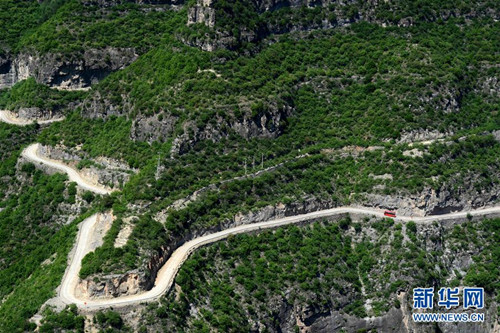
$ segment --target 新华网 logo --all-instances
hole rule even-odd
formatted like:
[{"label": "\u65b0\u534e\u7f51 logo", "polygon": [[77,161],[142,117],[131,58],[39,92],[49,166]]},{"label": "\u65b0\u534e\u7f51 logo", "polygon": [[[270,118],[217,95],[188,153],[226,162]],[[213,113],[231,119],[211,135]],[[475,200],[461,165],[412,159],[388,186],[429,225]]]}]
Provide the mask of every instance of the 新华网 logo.
[{"label": "\u65b0\u534e\u7f51 logo", "polygon": [[[476,287],[464,287],[462,291],[462,298],[460,297],[460,291],[459,287],[453,288],[442,287],[437,293],[437,305],[448,310],[460,306],[460,301],[462,300],[462,306],[464,310],[473,309],[484,309],[484,289]],[[484,321],[484,313],[465,313],[413,313],[414,322],[480,322]],[[413,309],[434,309],[434,287],[429,288],[413,288]]]}]

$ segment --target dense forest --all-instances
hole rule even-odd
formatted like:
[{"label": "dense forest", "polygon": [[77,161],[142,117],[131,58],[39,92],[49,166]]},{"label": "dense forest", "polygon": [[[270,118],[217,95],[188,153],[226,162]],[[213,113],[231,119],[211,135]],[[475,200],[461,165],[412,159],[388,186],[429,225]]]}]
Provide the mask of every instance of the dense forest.
[{"label": "dense forest", "polygon": [[[499,191],[500,106],[500,42],[499,3],[492,1],[417,1],[395,0],[375,4],[371,1],[325,2],[318,6],[270,7],[266,1],[215,0],[209,9],[214,11],[214,25],[193,21],[193,10],[202,10],[196,1],[173,5],[164,2],[67,0],[27,1],[0,1],[0,79],[20,55],[52,57],[64,64],[51,75],[67,75],[89,50],[131,50],[139,57],[132,63],[106,75],[101,82],[77,91],[43,84],[36,79],[39,72],[0,91],[0,108],[15,112],[28,108],[56,111],[66,118],[58,123],[20,127],[0,124],[0,331],[15,332],[34,330],[37,324],[27,321],[53,296],[67,265],[67,256],[74,242],[78,223],[93,212],[112,210],[116,217],[101,246],[86,256],[79,277],[98,282],[103,276],[135,270],[148,273],[151,257],[162,257],[164,249],[189,237],[230,225],[235,218],[280,205],[290,207],[314,201],[329,207],[356,204],[387,208],[373,197],[428,200],[429,193],[446,198],[435,207],[423,205],[426,214],[497,204]],[[195,252],[178,273],[176,287],[159,302],[148,306],[137,328],[144,332],[161,327],[166,331],[249,331],[257,321],[275,331],[281,323],[271,301],[282,297],[288,305],[310,306],[321,313],[335,311],[356,317],[381,316],[401,305],[396,293],[424,283],[483,286],[498,301],[498,220],[466,223],[447,229],[437,223],[428,228],[435,237],[427,244],[418,225],[369,220],[354,223],[348,219],[233,237]],[[80,169],[106,157],[137,170],[119,192],[103,197],[83,191],[61,174],[49,175],[19,157],[23,148],[33,142],[60,147],[86,158],[77,164]],[[85,319],[73,305],[60,312],[44,309],[39,332],[84,331]],[[114,309],[94,314],[93,326],[107,332],[135,330]],[[465,274],[454,272],[445,251],[437,243],[453,253],[474,253]],[[123,247],[114,247],[117,236],[132,215],[131,234]],[[341,303],[331,301],[336,294],[348,295]]]}]

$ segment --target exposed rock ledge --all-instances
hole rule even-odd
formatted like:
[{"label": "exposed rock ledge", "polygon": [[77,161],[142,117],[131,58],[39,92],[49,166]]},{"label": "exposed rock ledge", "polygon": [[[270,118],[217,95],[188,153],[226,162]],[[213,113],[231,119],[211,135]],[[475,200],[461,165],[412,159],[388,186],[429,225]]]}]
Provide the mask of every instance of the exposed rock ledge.
[{"label": "exposed rock ledge", "polygon": [[18,82],[33,76],[37,82],[62,89],[84,89],[104,78],[112,72],[122,68],[134,61],[138,56],[133,48],[116,48],[108,47],[104,49],[89,49],[82,52],[84,53],[74,53],[69,55],[65,55],[50,53],[41,54],[35,51],[31,52],[25,51],[15,56],[0,56],[0,89],[9,88]]},{"label": "exposed rock ledge", "polygon": [[[96,185],[100,184],[109,187],[110,189],[119,188],[126,183],[132,174],[138,171],[130,168],[124,163],[107,158],[100,157],[95,159],[89,160],[93,164],[84,167],[79,171],[83,178]],[[76,168],[79,162],[81,162],[85,156],[65,147],[59,146],[58,147],[46,146],[41,145],[39,149],[40,154],[54,160],[64,161],[64,162],[72,167]],[[51,170],[47,170],[46,171],[51,172]]]},{"label": "exposed rock ledge", "polygon": [[[444,185],[437,189],[433,189],[429,187],[424,188],[422,192],[413,195],[407,194],[406,195],[400,194],[387,195],[367,193],[362,201],[363,205],[373,207],[378,207],[390,209],[396,209],[401,214],[409,216],[420,216],[445,214],[456,211],[469,210],[477,209],[483,207],[496,203],[500,197],[500,185],[494,184],[491,188],[478,190],[474,186],[454,187]],[[471,185],[475,182],[470,181]]]}]

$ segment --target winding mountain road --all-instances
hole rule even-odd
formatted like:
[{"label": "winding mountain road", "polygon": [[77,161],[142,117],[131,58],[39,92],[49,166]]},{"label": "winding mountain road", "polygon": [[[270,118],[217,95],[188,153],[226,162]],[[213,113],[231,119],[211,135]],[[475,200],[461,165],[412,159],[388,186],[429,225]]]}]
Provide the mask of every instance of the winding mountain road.
[{"label": "winding mountain road", "polygon": [[[35,121],[30,119],[20,118],[16,116],[13,112],[5,110],[0,110],[0,121],[13,125],[21,126],[25,126],[33,124]],[[37,120],[36,122],[40,124],[47,124],[64,120],[64,118],[53,118],[55,119],[41,120]]]},{"label": "winding mountain road", "polygon": [[[383,210],[366,207],[339,207],[262,222],[234,227],[218,232],[199,237],[185,243],[174,251],[168,260],[158,272],[154,287],[150,290],[143,293],[115,298],[97,299],[87,299],[78,297],[76,292],[79,281],[79,273],[83,257],[91,250],[92,237],[94,233],[100,217],[99,214],[95,214],[85,220],[80,224],[76,242],[70,259],[70,263],[64,275],[58,294],[59,300],[67,304],[76,304],[80,309],[93,310],[110,307],[118,307],[157,300],[171,288],[177,273],[184,262],[194,250],[200,247],[226,238],[231,235],[258,231],[293,224],[303,223],[344,214],[357,214],[384,218]],[[25,158],[36,163],[42,163],[67,173],[70,179],[85,189],[101,194],[108,194],[109,190],[88,182],[74,169],[60,162],[41,156],[38,152],[39,144],[34,144],[27,147],[22,154]],[[469,215],[474,216],[500,215],[500,206],[488,208],[450,213],[441,215],[420,217],[399,216],[395,219],[403,222],[412,221],[419,223],[429,223],[435,221],[441,221],[465,218]]]},{"label": "winding mountain road", "polygon": [[[76,246],[75,254],[65,275],[59,293],[59,298],[66,304],[75,304],[82,309],[92,310],[110,307],[117,307],[156,300],[170,289],[177,273],[184,262],[193,251],[199,247],[224,239],[231,235],[251,232],[320,219],[348,213],[379,217],[383,217],[383,210],[357,207],[340,207],[294,216],[274,220],[235,227],[194,239],[177,248],[165,264],[158,272],[154,287],[150,290],[140,294],[126,296],[109,299],[81,299],[75,296],[75,291],[79,280],[78,276],[81,266],[81,261],[85,255],[92,232],[97,222],[97,214],[90,217],[83,222],[79,231]],[[412,221],[419,223],[426,223],[445,220],[466,218],[468,214],[472,216],[480,216],[500,214],[500,206],[464,212],[457,212],[437,216],[415,217],[402,216],[395,219],[403,222]]]},{"label": "winding mountain road", "polygon": [[22,151],[22,156],[28,160],[34,163],[40,163],[58,170],[63,172],[67,174],[70,180],[75,182],[82,188],[92,192],[104,195],[112,192],[112,190],[108,189],[103,186],[94,184],[80,175],[80,173],[75,169],[59,161],[48,158],[39,154],[40,143],[36,143],[29,146]]}]

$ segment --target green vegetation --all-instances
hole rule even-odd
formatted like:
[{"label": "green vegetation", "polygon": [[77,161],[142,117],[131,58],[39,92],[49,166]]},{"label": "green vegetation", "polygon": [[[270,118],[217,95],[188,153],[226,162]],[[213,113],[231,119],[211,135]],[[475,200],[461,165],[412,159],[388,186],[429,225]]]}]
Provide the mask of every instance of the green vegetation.
[{"label": "green vegetation", "polygon": [[[117,217],[102,246],[84,258],[81,277],[144,268],[152,255],[192,233],[218,227],[238,214],[259,210],[268,205],[298,203],[311,198],[334,204],[363,203],[369,193],[406,196],[426,190],[445,191],[455,198],[466,193],[493,193],[498,187],[500,144],[492,133],[500,128],[499,97],[495,80],[500,74],[500,23],[488,17],[500,7],[491,1],[400,1],[379,4],[373,11],[371,2],[351,2],[347,5],[295,9],[287,8],[266,12],[245,1],[215,1],[216,27],[186,25],[187,12],[193,1],[176,11],[167,6],[131,3],[103,6],[77,0],[25,1],[4,0],[0,4],[0,55],[54,53],[66,62],[83,57],[87,49],[132,48],[141,56],[126,69],[115,72],[85,93],[54,91],[30,78],[0,93],[0,107],[12,110],[31,106],[58,112],[80,102],[80,106],[67,114],[66,120],[40,130],[37,125],[17,129],[0,123],[0,300],[0,331],[15,332],[34,328],[26,322],[52,294],[61,278],[80,217],[67,226],[63,207],[77,203],[113,210]],[[440,283],[450,276],[456,285],[463,282],[484,286],[491,295],[498,289],[498,240],[485,232],[499,227],[496,220],[456,227],[447,237],[460,245],[447,245],[458,254],[466,248],[464,236],[485,244],[481,255],[475,242],[467,248],[476,255],[475,264],[465,276],[451,276],[439,248],[426,249],[417,224],[395,225],[389,220],[356,224],[347,221],[304,228],[292,227],[253,236],[238,236],[196,252],[178,274],[179,303],[171,293],[155,311],[154,317],[183,329],[233,331],[250,327],[249,318],[274,318],[268,299],[280,294],[287,302],[335,309],[357,316],[384,314],[393,305],[400,304],[395,293],[419,283]],[[79,199],[76,187],[62,175],[46,176],[31,164],[17,165],[20,151],[29,142],[80,148],[86,156],[77,167],[90,166],[99,155],[121,160],[140,170],[124,187],[123,191],[103,198],[84,191]],[[71,306],[58,315],[48,310],[41,331],[82,330],[82,320]],[[95,322],[104,331],[128,330],[117,312],[97,313]],[[125,217],[139,215],[127,245],[116,250],[113,245]],[[170,210],[164,224],[154,220],[177,200],[214,183],[183,209]],[[414,140],[411,134],[431,132],[447,138],[428,146],[401,144],[400,139]],[[212,42],[223,35],[231,50],[203,51],[183,43]],[[297,28],[303,32],[271,36],[271,43],[248,43],[242,40],[252,31],[264,37],[273,31],[286,32]],[[333,26],[362,18],[370,20],[335,29],[313,30],[328,21]],[[131,139],[141,130],[159,140],[149,143]],[[332,302],[332,291],[349,295],[349,304]],[[189,303],[200,307],[200,318],[190,318]],[[178,154],[170,152],[178,137],[182,144]],[[369,314],[363,305],[367,298],[374,300]],[[437,233],[429,242],[449,242]],[[276,168],[244,178],[271,166]]]},{"label": "green vegetation", "polygon": [[20,42],[19,47],[33,47],[42,52],[60,52],[64,53],[79,52],[91,48],[118,47],[134,47],[141,53],[153,46],[158,45],[164,35],[171,35],[176,27],[183,23],[182,15],[170,10],[160,11],[148,10],[143,6],[130,3],[122,5],[108,7],[104,10],[97,6],[85,6],[79,1],[72,0],[66,2],[63,7],[32,34],[25,36]]},{"label": "green vegetation", "polygon": [[[175,131],[167,134],[167,138],[183,133],[182,125],[188,121],[201,130],[213,125],[218,132],[230,134],[232,125],[245,119],[256,121],[263,116],[273,117],[273,113],[287,106],[293,109],[292,116],[280,123],[284,134],[275,145],[275,149],[295,150],[312,146],[330,148],[352,144],[359,145],[378,144],[383,140],[400,138],[402,133],[414,130],[436,130],[440,132],[497,128],[499,120],[494,108],[499,98],[484,93],[481,87],[486,76],[498,75],[498,70],[489,65],[499,61],[496,50],[500,46],[496,37],[500,27],[499,23],[479,22],[460,28],[453,21],[443,25],[423,24],[409,28],[385,28],[365,23],[356,24],[345,32],[313,32],[308,39],[295,40],[293,36],[281,36],[279,41],[253,56],[238,56],[223,50],[210,55],[198,50],[177,45],[159,48],[151,51],[126,69],[111,75],[95,88],[102,103],[109,102],[121,109],[124,104],[132,106],[127,116],[160,114],[163,118],[172,117],[175,122]],[[280,129],[269,127],[270,132],[281,133]]]},{"label": "green vegetation", "polygon": [[36,107],[43,110],[57,111],[68,105],[69,103],[81,100],[85,97],[86,93],[75,91],[58,91],[41,84],[37,84],[33,77],[15,84],[11,89],[0,92],[0,109],[17,110],[20,108],[25,108]]},{"label": "green vegetation", "polygon": [[[426,226],[426,233],[417,233],[424,227],[408,223],[404,232],[402,225],[389,220],[362,222],[363,230],[357,233],[350,220],[300,227],[292,226],[271,231],[265,231],[257,235],[239,235],[198,250],[183,265],[176,278],[177,288],[172,290],[158,306],[152,305],[146,310],[144,324],[151,327],[180,327],[186,331],[202,331],[219,330],[227,332],[248,330],[252,322],[259,322],[269,329],[278,327],[283,324],[278,318],[289,318],[280,312],[287,308],[294,309],[312,305],[317,313],[328,313],[327,309],[360,317],[384,315],[390,308],[399,304],[398,293],[421,285],[447,286],[447,278],[453,273],[449,268],[450,263],[442,260],[446,247],[451,251],[451,256],[466,256],[474,252],[476,265],[469,266],[469,272],[465,278],[457,277],[460,283],[470,283],[487,288],[488,284],[470,279],[473,274],[481,275],[477,265],[491,265],[491,286],[487,298],[497,295],[499,279],[496,271],[498,262],[490,261],[498,250],[497,235],[500,225],[500,219],[467,224],[448,229],[435,223],[430,229]],[[369,298],[372,302],[372,312],[367,313],[364,305]],[[462,248],[454,247],[461,240],[465,240],[468,245]],[[408,241],[403,239],[403,232],[416,236]],[[344,303],[342,295],[348,295],[348,304]],[[407,301],[411,300],[411,293],[407,293]],[[483,243],[487,250],[483,252]],[[193,306],[197,314],[193,315]],[[365,291],[361,292],[362,284]]]},{"label": "green vegetation", "polygon": [[[85,278],[90,275],[98,273],[106,273],[115,272],[120,270],[124,272],[128,269],[133,269],[136,264],[138,253],[134,242],[128,242],[125,247],[117,248],[114,247],[114,242],[123,224],[122,218],[117,218],[113,223],[112,227],[103,239],[103,245],[87,255],[82,262],[82,268],[80,271],[80,277]],[[148,239],[152,239],[156,246],[161,246],[165,241],[162,228],[150,223],[145,223],[144,219],[134,224],[148,228]],[[114,213],[120,213],[124,208],[120,209],[118,204],[114,204]],[[120,258],[123,260],[117,261],[115,258]],[[125,262],[125,267],[120,266]]]},{"label": "green vegetation", "polygon": [[[437,190],[446,184],[453,195],[457,195],[460,188],[468,185],[476,175],[483,175],[473,183],[476,188],[488,191],[498,185],[498,179],[487,175],[495,173],[500,166],[496,157],[500,152],[500,144],[488,136],[473,136],[465,140],[448,144],[437,144],[430,146],[422,158],[404,156],[407,145],[393,146],[389,149],[365,153],[355,159],[351,156],[340,157],[336,154],[320,154],[288,162],[279,168],[256,177],[232,181],[218,186],[219,190],[210,190],[183,209],[170,212],[164,226],[152,219],[155,214],[171,204],[174,199],[184,196],[203,184],[195,177],[203,175],[204,166],[211,167],[211,159],[204,159],[202,154],[197,154],[197,159],[191,159],[195,154],[186,155],[177,162],[199,166],[198,173],[189,167],[184,170],[167,165],[169,171],[156,182],[144,182],[149,179],[144,173],[133,178],[125,187],[123,193],[124,198],[150,200],[154,202],[135,227],[128,245],[119,249],[113,249],[114,235],[108,234],[111,238],[107,244],[83,261],[83,276],[103,271],[130,269],[132,265],[143,266],[145,258],[140,254],[158,251],[162,245],[195,231],[219,225],[239,212],[247,212],[279,203],[301,202],[303,198],[310,196],[340,204],[348,204],[354,200],[362,201],[365,193],[395,194],[400,193],[417,193],[428,186]],[[375,179],[373,175],[391,174],[393,179]],[[168,194],[168,199],[154,200]],[[410,230],[414,230],[414,226],[410,224]],[[384,185],[383,189],[376,188]]]},{"label": "green vegetation", "polygon": [[[57,230],[49,224],[59,205],[65,201],[64,194],[64,183],[66,176],[58,175],[50,177],[45,175],[40,171],[27,165],[22,169],[28,172],[24,175],[31,178],[20,191],[22,194],[18,196],[9,196],[4,204],[5,208],[0,213],[1,226],[0,231],[0,254],[2,258],[2,268],[0,272],[0,296],[4,297],[10,293],[14,287],[10,282],[20,279],[26,279],[32,272],[33,268],[52,255],[55,250],[41,244],[47,244]],[[33,250],[39,247],[44,249],[33,254]]]},{"label": "green vegetation", "polygon": [[[163,229],[150,217],[199,188],[244,174],[246,163],[250,173],[261,169],[259,158],[264,159],[264,168],[288,161],[278,169],[252,178],[228,182],[207,193],[186,208],[169,214],[165,227],[169,241],[193,231],[215,226],[238,213],[259,209],[269,204],[299,202],[305,197],[312,196],[340,204],[363,201],[365,193],[396,194],[416,194],[426,188],[445,188],[458,195],[460,186],[487,190],[497,186],[498,163],[499,143],[487,133],[498,128],[500,119],[496,109],[500,98],[483,90],[486,78],[499,72],[490,64],[498,62],[498,22],[478,21],[466,26],[457,26],[458,20],[440,24],[423,23],[407,28],[384,28],[363,22],[343,31],[309,33],[309,38],[297,40],[292,35],[279,37],[279,41],[248,57],[225,51],[209,54],[177,44],[152,50],[126,69],[111,75],[96,87],[103,101],[110,101],[119,107],[125,100],[133,106],[127,116],[150,116],[154,113],[175,118],[175,130],[163,138],[168,141],[183,132],[186,122],[197,125],[199,132],[211,126],[225,136],[219,142],[201,141],[179,156],[169,159],[168,149],[134,143],[128,138],[129,126],[123,118],[111,118],[104,123],[99,120],[83,121],[77,116],[47,130],[42,136],[42,141],[53,144],[63,142],[70,146],[84,142],[83,149],[95,156],[105,155],[123,158],[142,171],[124,187],[122,200],[146,200],[153,203],[143,220],[155,230]],[[152,244],[147,227],[134,228],[130,243],[135,247],[126,247],[127,264],[119,264],[125,257],[121,251],[110,257],[109,251],[95,252],[92,263],[102,262],[103,268],[87,267],[86,274],[116,267],[120,270],[130,266],[130,257],[138,258],[136,265],[144,265],[144,258],[139,253],[159,251]],[[275,139],[243,139],[230,128],[232,123],[272,116],[272,111],[285,105],[293,108],[292,115],[283,121],[279,137]],[[435,143],[429,147],[394,144],[405,132],[430,130],[445,134],[451,132],[446,143]],[[158,153],[165,157],[160,179],[154,180]],[[403,154],[416,147],[423,155],[414,157]],[[305,152],[311,156],[298,159],[293,158]],[[374,177],[389,174],[388,180]],[[105,136],[86,134],[91,133],[105,132]],[[115,135],[122,139],[108,141]]]},{"label": "green vegetation", "polygon": [[[68,331],[78,333],[83,333],[84,329],[85,317],[78,314],[76,305],[70,305],[58,314],[50,309],[45,310],[44,315],[40,329],[41,333]],[[104,311],[106,312],[99,311],[94,315],[93,322],[94,327],[98,328],[100,332],[112,333],[117,332],[130,332],[129,328],[124,323],[119,313],[112,311]]]},{"label": "green vegetation", "polygon": [[[465,277],[465,281],[471,285],[482,287],[489,293],[495,293],[499,296],[498,290],[500,290],[500,273],[499,269],[500,265],[500,249],[498,245],[500,241],[500,220],[496,219],[497,220],[483,221],[483,230],[490,233],[491,242],[486,243],[485,249],[474,258],[475,264],[471,266]],[[470,222],[467,226],[468,229],[456,231],[456,235],[461,241],[461,246],[469,240],[463,234],[470,234],[469,230],[473,231],[477,228]],[[473,241],[476,246],[481,243],[480,238],[474,235]]]},{"label": "green vegetation", "polygon": [[40,328],[40,332],[45,333],[53,332],[61,330],[72,330],[72,332],[83,333],[84,331],[84,325],[85,317],[78,315],[77,308],[75,305],[69,305],[64,310],[59,313],[54,312],[50,309],[47,309],[44,314],[44,318],[42,324]]},{"label": "green vegetation", "polygon": [[118,332],[126,332],[129,330],[125,326],[121,317],[119,313],[113,311],[109,311],[103,312],[101,311],[96,313],[94,317],[94,322],[98,324],[105,332],[111,332],[109,333]]},{"label": "green vegetation", "polygon": [[17,52],[31,48],[41,52],[64,53],[79,53],[88,48],[123,47],[134,47],[141,53],[153,46],[158,45],[164,35],[168,36],[172,34],[175,28],[185,23],[185,11],[177,12],[170,10],[161,11],[153,10],[147,10],[147,6],[130,3],[104,8],[86,5],[77,0],[53,0],[40,2],[31,0],[21,2],[10,0],[5,0],[0,5],[0,27],[4,33],[0,39],[0,49]]},{"label": "green vegetation", "polygon": [[[299,228],[294,226],[262,233],[256,236],[240,235],[197,251],[182,267],[175,281],[181,288],[180,301],[172,302],[172,296],[155,311],[156,317],[174,321],[175,328],[188,326],[189,303],[195,302],[195,306],[201,305],[205,296],[209,302],[206,308],[202,306],[199,320],[195,320],[194,327],[199,330],[213,329],[228,332],[246,331],[250,329],[249,319],[262,315],[269,318],[266,322],[277,316],[276,310],[266,304],[276,295],[285,295],[287,304],[307,302],[326,305],[331,301],[330,289],[334,286],[338,286],[341,293],[349,296],[351,305],[344,311],[365,316],[365,311],[362,305],[361,285],[357,272],[356,255],[351,248],[351,239],[344,236],[336,223],[325,227],[315,223],[314,227]],[[332,305],[335,309],[345,308],[347,304],[340,303]],[[209,283],[202,286],[201,280]]]},{"label": "green vegetation", "polygon": [[63,0],[51,0],[39,2],[32,0],[26,1],[6,0],[0,2],[0,29],[2,33],[0,37],[0,56],[5,50],[9,50],[15,48],[16,44],[23,35],[28,34],[54,14],[57,10],[65,1]]},{"label": "green vegetation", "polygon": [[76,193],[74,183],[65,189],[66,176],[60,174],[49,176],[38,170],[31,163],[21,164],[16,168],[22,147],[35,140],[38,130],[36,126],[18,127],[0,123],[0,199],[0,280],[0,297],[3,301],[0,310],[0,332],[23,332],[34,327],[26,321],[38,311],[40,307],[46,300],[54,295],[54,290],[59,284],[67,263],[67,255],[73,245],[76,233],[76,226],[86,215],[80,217],[68,225],[64,225],[65,220],[61,222],[61,205],[74,202]]},{"label": "green vegetation", "polygon": [[[68,253],[73,246],[78,224],[88,215],[83,215],[67,226],[53,225],[44,227],[42,236],[53,235],[40,245],[40,237],[33,235],[25,239],[25,249],[30,248],[29,255],[23,257],[29,264],[15,272],[9,267],[8,272],[12,280],[4,280],[2,275],[2,282],[11,281],[10,289],[14,289],[8,295],[0,308],[0,331],[11,332],[23,332],[29,329],[34,329],[33,325],[26,321],[37,312],[45,301],[55,295],[55,289],[60,283],[66,267]],[[32,225],[23,225],[24,229],[29,230],[37,227]],[[0,218],[2,222],[5,213]],[[24,276],[27,272],[30,276]],[[15,280],[15,286],[11,282]]]},{"label": "green vegetation", "polygon": [[93,120],[88,118],[84,118],[77,112],[73,112],[62,122],[55,123],[41,133],[37,140],[43,144],[54,145],[58,143],[62,143],[69,147],[73,147],[77,145],[82,145],[82,150],[88,153],[90,157],[106,156],[126,161],[131,167],[142,167],[148,162],[152,163],[152,159],[162,152],[164,157],[169,150],[170,144],[160,144],[156,143],[152,146],[144,142],[130,140],[130,135],[131,121],[121,117],[112,117],[106,121],[102,120]]},{"label": "green vegetation", "polygon": [[4,193],[8,186],[8,183],[15,174],[15,167],[23,146],[31,141],[33,136],[36,134],[36,126],[19,127],[7,125],[0,122],[0,142],[2,143],[0,146],[0,174],[3,177],[9,176],[5,182],[0,182],[0,200],[4,199]]}]

